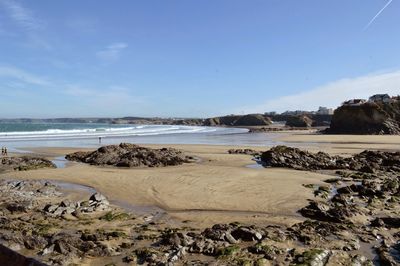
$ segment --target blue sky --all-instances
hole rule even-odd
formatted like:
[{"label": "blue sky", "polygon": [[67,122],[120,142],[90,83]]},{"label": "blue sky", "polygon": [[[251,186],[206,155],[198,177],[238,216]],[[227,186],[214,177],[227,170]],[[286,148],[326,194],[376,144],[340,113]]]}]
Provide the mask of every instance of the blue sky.
[{"label": "blue sky", "polygon": [[400,0],[392,0],[385,10],[368,25],[377,13],[390,2],[386,0],[338,0],[332,1],[310,0],[179,0],[135,0],[103,1],[85,0],[55,1],[51,0],[29,1],[0,0],[0,117],[126,116],[159,116],[200,117],[234,113],[314,109],[321,105],[334,107],[347,98],[364,97],[376,92],[400,93]]}]

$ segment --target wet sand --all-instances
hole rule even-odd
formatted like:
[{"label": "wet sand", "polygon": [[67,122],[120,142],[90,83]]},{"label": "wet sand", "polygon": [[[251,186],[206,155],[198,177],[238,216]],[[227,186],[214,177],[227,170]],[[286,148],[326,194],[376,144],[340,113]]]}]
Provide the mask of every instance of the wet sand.
[{"label": "wet sand", "polygon": [[[199,158],[198,162],[179,166],[159,168],[121,169],[117,168],[92,166],[74,162],[68,163],[66,168],[37,170],[25,172],[14,172],[0,175],[4,178],[42,179],[59,180],[90,186],[103,193],[114,202],[120,202],[134,206],[155,206],[166,211],[171,218],[181,221],[188,220],[190,225],[194,227],[205,227],[217,223],[238,221],[243,223],[260,224],[267,222],[272,223],[290,225],[303,219],[296,211],[307,204],[307,199],[313,199],[312,191],[301,185],[318,183],[332,177],[325,175],[311,172],[282,169],[274,169],[252,168],[247,166],[256,163],[247,155],[231,155],[226,152],[231,148],[250,148],[258,150],[267,150],[262,147],[248,147],[205,145],[142,145],[150,147],[174,147]],[[400,149],[400,136],[349,136],[319,135],[294,133],[289,135],[284,134],[280,140],[288,145],[296,143],[312,151],[320,150],[336,154],[346,154],[359,152],[366,148],[379,149]],[[75,151],[86,149],[68,148],[34,148],[33,152],[53,158]]]}]

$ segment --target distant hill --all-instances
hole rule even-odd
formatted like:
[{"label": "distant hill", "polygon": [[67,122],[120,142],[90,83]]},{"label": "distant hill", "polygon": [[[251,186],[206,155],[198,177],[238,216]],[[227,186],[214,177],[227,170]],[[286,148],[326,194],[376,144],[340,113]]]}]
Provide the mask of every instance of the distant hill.
[{"label": "distant hill", "polygon": [[[222,126],[245,127],[266,126],[272,124],[272,121],[285,121],[297,119],[297,116],[293,115],[276,115],[252,114],[247,114],[243,115],[230,115],[207,118],[179,118],[139,117],[132,116],[119,118],[62,118],[40,119],[23,118],[15,119],[0,119],[0,123],[94,123],[117,124],[143,124],[166,125],[179,125],[202,126]],[[331,119],[331,115],[322,115],[310,114],[306,117],[313,126],[324,126],[329,125]],[[302,124],[293,124],[292,127],[303,126]]]}]

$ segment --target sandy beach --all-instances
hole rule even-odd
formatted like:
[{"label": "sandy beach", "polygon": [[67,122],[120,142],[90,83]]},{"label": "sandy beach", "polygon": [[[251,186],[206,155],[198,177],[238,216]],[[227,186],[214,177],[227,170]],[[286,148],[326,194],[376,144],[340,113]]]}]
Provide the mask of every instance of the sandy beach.
[{"label": "sandy beach", "polygon": [[[230,222],[234,221],[247,222],[254,224],[267,222],[279,224],[292,224],[304,219],[296,211],[307,204],[307,199],[313,199],[312,191],[304,187],[303,184],[316,184],[332,176],[311,172],[271,168],[251,168],[256,165],[249,155],[231,155],[226,152],[231,148],[251,148],[262,151],[267,149],[262,147],[221,146],[213,145],[144,145],[148,147],[158,148],[167,146],[183,150],[187,154],[198,158],[197,162],[179,166],[160,168],[121,169],[117,168],[92,166],[74,162],[68,162],[66,168],[48,169],[3,174],[1,178],[40,179],[58,180],[90,186],[101,192],[114,202],[126,206],[141,206],[156,207],[166,211],[171,218],[181,221],[189,221],[192,226],[203,227],[219,222]],[[296,133],[289,135],[285,134],[280,140],[290,146],[292,142],[300,143],[310,150],[320,150],[335,154],[349,154],[362,151],[367,148],[380,149],[400,149],[400,136],[351,136],[317,135],[309,133]],[[31,148],[32,153],[43,155],[49,158],[61,156],[79,150],[86,150],[77,148]]]}]

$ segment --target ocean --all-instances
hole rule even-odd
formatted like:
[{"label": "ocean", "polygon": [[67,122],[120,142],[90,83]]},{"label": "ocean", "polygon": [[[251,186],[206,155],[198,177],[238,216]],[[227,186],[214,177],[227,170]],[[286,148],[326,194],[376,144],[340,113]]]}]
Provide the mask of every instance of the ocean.
[{"label": "ocean", "polygon": [[103,145],[117,144],[124,142],[139,144],[188,144],[250,146],[270,146],[284,144],[277,139],[284,136],[284,133],[255,133],[249,134],[247,129],[243,128],[210,127],[196,126],[164,125],[107,124],[86,123],[0,123],[0,146],[5,146],[11,151],[21,151],[25,148],[34,147],[69,147],[96,148]]},{"label": "ocean", "polygon": [[244,128],[191,126],[169,125],[137,125],[131,124],[125,125],[115,124],[79,123],[0,123],[0,146],[4,146],[8,148],[10,152],[16,151],[23,152],[25,148],[44,147],[65,147],[96,148],[106,145],[117,144],[124,142],[139,144],[192,144],[215,145],[246,146],[263,146],[268,147],[285,144],[278,139],[285,136],[285,133],[248,133],[248,130]]}]

